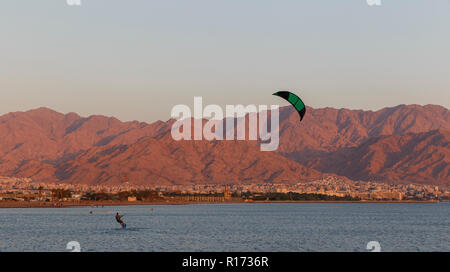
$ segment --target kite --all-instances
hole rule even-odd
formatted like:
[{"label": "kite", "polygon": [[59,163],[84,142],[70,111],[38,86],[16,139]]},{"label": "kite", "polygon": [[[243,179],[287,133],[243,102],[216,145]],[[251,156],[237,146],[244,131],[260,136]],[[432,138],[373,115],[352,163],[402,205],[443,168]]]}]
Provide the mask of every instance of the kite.
[{"label": "kite", "polygon": [[280,91],[275,93],[272,95],[278,96],[285,99],[286,100],[296,109],[300,117],[300,120],[301,122],[306,112],[306,107],[302,100],[296,95],[290,92],[286,91]]}]

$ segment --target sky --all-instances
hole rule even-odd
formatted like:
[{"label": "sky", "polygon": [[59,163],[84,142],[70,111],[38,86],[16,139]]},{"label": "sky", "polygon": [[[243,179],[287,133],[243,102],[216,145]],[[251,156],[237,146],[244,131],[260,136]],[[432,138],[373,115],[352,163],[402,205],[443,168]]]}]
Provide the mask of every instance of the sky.
[{"label": "sky", "polygon": [[65,0],[2,0],[0,6],[0,114],[43,107],[48,107],[63,113],[75,112],[83,116],[98,114],[116,117],[124,121],[136,120],[150,122],[169,119],[172,106],[179,104],[193,105],[194,96],[203,96],[203,104],[254,104],[259,105],[286,104],[271,94],[277,90],[291,90],[298,94],[308,106],[316,108],[326,107],[375,110],[401,104],[437,104],[450,108],[450,0],[382,0],[382,6],[369,6],[365,0],[154,0],[81,0],[81,6],[68,6]]}]

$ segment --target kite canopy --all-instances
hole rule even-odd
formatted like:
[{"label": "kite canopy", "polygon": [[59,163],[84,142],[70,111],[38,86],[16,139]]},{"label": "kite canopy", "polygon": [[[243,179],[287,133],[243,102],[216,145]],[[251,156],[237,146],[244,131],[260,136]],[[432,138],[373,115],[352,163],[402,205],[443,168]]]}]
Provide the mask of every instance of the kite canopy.
[{"label": "kite canopy", "polygon": [[278,96],[285,99],[286,100],[296,109],[300,117],[300,120],[301,122],[306,112],[306,108],[305,105],[301,99],[296,95],[288,91],[280,91],[275,93],[272,95]]}]

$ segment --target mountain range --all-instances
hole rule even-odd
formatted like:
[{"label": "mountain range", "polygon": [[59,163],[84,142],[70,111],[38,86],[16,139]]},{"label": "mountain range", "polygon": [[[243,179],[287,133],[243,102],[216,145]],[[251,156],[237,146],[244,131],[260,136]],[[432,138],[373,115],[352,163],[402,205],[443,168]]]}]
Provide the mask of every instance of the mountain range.
[{"label": "mountain range", "polygon": [[126,181],[136,184],[237,183],[294,182],[319,178],[326,175],[335,175],[355,180],[366,180],[399,183],[421,183],[450,185],[450,112],[445,107],[434,105],[400,105],[373,111],[325,108],[319,109],[308,108],[304,120],[299,122],[298,114],[290,107],[280,107],[280,144],[278,150],[273,152],[262,152],[257,141],[173,141],[170,132],[174,120],[158,121],[150,124],[136,121],[124,122],[112,117],[98,116],[82,117],[75,113],[62,114],[47,108],[41,108],[24,112],[9,113],[0,117],[0,176],[28,177],[41,182],[96,184],[119,184]]}]

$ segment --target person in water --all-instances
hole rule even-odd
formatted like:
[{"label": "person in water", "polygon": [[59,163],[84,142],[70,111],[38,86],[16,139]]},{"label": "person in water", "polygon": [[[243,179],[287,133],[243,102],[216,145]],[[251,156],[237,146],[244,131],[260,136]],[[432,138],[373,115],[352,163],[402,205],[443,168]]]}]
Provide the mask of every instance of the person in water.
[{"label": "person in water", "polygon": [[122,228],[125,228],[125,224],[122,220],[123,214],[122,216],[120,215],[118,214],[120,213],[116,213],[116,217],[115,215],[116,220],[120,225],[121,223]]}]

